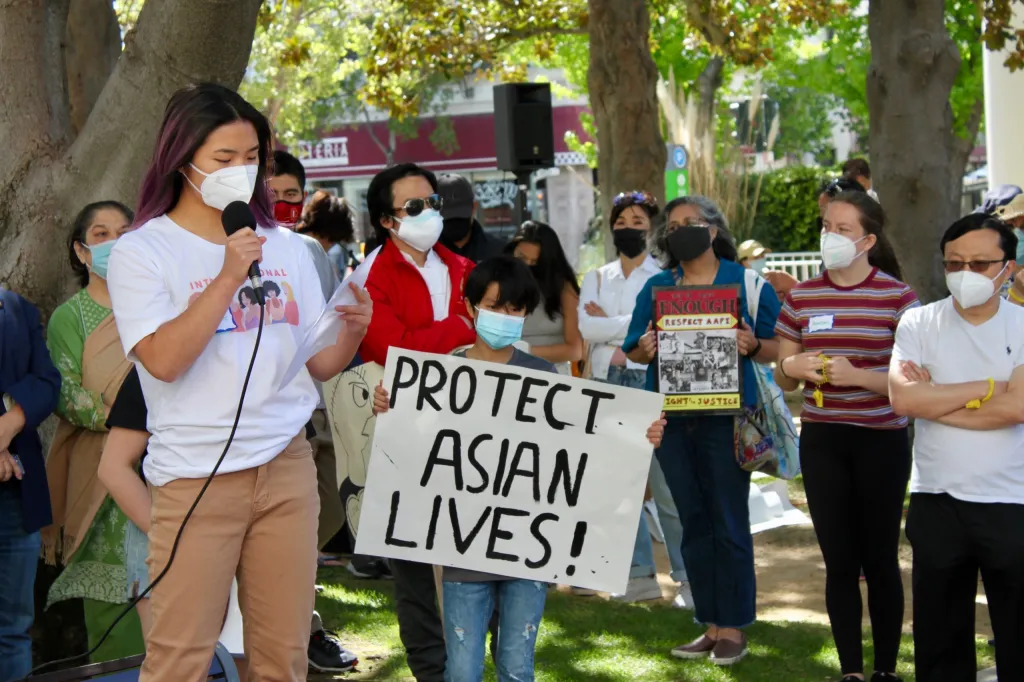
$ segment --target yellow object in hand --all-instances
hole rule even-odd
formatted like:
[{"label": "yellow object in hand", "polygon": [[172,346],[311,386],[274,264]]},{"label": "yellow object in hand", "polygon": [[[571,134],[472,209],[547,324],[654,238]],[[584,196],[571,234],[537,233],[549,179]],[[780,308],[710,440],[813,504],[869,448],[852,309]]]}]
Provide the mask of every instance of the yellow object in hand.
[{"label": "yellow object in hand", "polygon": [[821,369],[822,379],[816,387],[812,395],[814,399],[815,403],[818,408],[823,408],[823,404],[824,400],[820,385],[828,382],[827,369],[827,364],[828,358],[821,354],[822,365]]},{"label": "yellow object in hand", "polygon": [[980,408],[983,403],[988,401],[993,397],[994,393],[995,382],[993,378],[988,378],[988,390],[985,396],[980,399],[974,399],[968,402],[965,406],[966,409],[976,410]]}]

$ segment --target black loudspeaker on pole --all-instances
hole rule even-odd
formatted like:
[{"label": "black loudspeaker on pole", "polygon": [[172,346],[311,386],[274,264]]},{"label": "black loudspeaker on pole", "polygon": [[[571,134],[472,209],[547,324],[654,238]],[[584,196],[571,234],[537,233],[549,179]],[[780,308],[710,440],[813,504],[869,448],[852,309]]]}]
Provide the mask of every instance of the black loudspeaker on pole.
[{"label": "black loudspeaker on pole", "polygon": [[527,195],[530,174],[536,170],[554,167],[554,145],[552,99],[549,83],[510,83],[494,86],[494,99],[495,149],[498,169],[515,173],[517,189],[515,205],[515,218],[517,227],[528,218]]}]

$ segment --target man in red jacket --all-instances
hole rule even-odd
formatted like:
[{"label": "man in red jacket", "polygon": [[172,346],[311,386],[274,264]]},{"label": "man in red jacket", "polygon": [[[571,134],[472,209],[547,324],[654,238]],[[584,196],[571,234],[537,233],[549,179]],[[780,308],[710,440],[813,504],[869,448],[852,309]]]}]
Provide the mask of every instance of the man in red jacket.
[{"label": "man in red jacket", "polygon": [[[371,182],[367,194],[367,204],[377,243],[383,245],[373,255],[365,287],[374,302],[374,314],[360,349],[363,361],[384,365],[390,347],[445,354],[461,346],[473,344],[477,336],[468,317],[462,288],[474,264],[437,244],[443,225],[437,181],[433,173],[414,164],[399,164],[377,174]],[[442,625],[437,608],[436,591],[432,566],[415,562],[391,560],[401,640],[407,651],[408,665],[418,682],[444,682],[446,659]]]}]

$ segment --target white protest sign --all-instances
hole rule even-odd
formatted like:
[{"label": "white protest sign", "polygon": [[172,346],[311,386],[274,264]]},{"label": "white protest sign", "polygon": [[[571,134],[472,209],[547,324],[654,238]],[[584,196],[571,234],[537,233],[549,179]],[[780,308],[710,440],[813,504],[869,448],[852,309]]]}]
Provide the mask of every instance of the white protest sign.
[{"label": "white protest sign", "polygon": [[395,349],[390,349],[383,382],[390,392],[390,410],[377,418],[356,546],[359,554],[403,559],[612,592],[625,592],[652,452],[645,433],[660,414],[663,398],[657,394],[511,366]]}]

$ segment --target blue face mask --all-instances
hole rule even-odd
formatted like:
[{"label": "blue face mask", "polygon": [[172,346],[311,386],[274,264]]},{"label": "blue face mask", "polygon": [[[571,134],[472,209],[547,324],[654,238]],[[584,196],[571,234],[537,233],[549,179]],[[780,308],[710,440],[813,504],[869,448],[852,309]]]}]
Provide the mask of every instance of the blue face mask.
[{"label": "blue face mask", "polygon": [[1018,242],[1016,256],[1016,261],[1019,267],[1024,266],[1024,231],[1017,227],[1014,231],[1018,239]]},{"label": "blue face mask", "polygon": [[747,263],[750,269],[754,270],[756,273],[760,274],[765,269],[766,265],[766,259],[762,258],[754,260],[749,260]]},{"label": "blue face mask", "polygon": [[92,262],[90,269],[93,273],[106,280],[107,275],[108,263],[110,254],[117,240],[109,240],[92,246],[85,245],[85,248],[89,250],[92,256]]},{"label": "blue face mask", "polygon": [[478,313],[476,321],[476,330],[479,338],[483,340],[488,346],[495,350],[500,350],[512,345],[521,339],[525,318],[498,313],[488,310],[478,308]]}]

